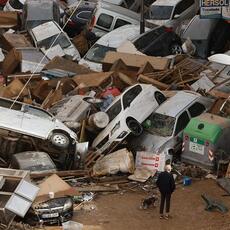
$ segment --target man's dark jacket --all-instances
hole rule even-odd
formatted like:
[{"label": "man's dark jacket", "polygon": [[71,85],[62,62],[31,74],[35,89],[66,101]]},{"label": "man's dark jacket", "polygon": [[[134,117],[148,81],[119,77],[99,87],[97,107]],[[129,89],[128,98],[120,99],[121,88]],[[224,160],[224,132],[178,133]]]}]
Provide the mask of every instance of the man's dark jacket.
[{"label": "man's dark jacket", "polygon": [[161,193],[167,194],[172,193],[175,189],[175,182],[172,174],[167,172],[168,171],[165,171],[160,173],[156,182],[157,185]]}]

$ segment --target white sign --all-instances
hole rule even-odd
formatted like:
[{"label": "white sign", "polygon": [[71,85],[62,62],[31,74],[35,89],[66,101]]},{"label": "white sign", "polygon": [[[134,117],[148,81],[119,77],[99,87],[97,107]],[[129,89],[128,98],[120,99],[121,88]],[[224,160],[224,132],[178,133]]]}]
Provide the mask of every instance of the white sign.
[{"label": "white sign", "polygon": [[140,168],[141,167],[149,169],[151,172],[158,171],[164,171],[165,161],[165,154],[156,154],[149,152],[139,151],[141,152],[137,152],[136,157],[136,168]]},{"label": "white sign", "polygon": [[222,18],[228,20],[230,20],[230,7],[229,0],[200,0],[200,14],[201,18]]}]

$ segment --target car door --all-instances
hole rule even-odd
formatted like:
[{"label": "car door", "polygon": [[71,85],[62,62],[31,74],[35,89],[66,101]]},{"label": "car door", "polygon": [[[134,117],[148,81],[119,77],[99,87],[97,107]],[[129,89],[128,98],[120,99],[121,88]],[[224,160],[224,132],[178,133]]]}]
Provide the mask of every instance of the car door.
[{"label": "car door", "polygon": [[0,99],[0,128],[11,131],[13,131],[21,133],[22,119],[22,111],[21,113],[22,104],[15,102],[14,104],[13,101],[9,101],[4,99]]},{"label": "car door", "polygon": [[52,121],[52,116],[47,113],[46,112],[30,106],[26,105],[24,105],[23,109],[22,128],[23,132],[28,134],[28,135],[43,139],[47,139],[47,138],[51,131],[55,129],[55,124],[53,120]]},{"label": "car door", "polygon": [[174,153],[175,152],[180,151],[182,142],[183,135],[183,131],[185,127],[186,127],[190,120],[190,119],[189,115],[187,111],[183,111],[178,117],[176,122],[175,127],[173,138]]}]

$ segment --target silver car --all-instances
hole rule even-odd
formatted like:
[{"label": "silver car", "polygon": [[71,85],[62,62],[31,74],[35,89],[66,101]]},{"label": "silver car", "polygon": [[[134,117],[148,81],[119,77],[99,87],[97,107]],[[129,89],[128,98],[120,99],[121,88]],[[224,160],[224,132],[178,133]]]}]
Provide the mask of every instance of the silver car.
[{"label": "silver car", "polygon": [[18,102],[15,102],[12,100],[4,98],[0,98],[0,129],[10,131],[21,134],[33,137],[44,140],[48,140],[55,146],[64,149],[68,148],[71,145],[75,145],[77,139],[77,135],[61,122],[52,115],[46,111],[40,108],[30,105]]},{"label": "silver car", "polygon": [[213,103],[213,100],[209,98],[201,96],[200,94],[193,92],[185,92],[181,91],[176,94],[159,106],[144,123],[145,129],[141,136],[132,140],[132,147],[136,150],[143,150],[149,152],[161,154],[162,153],[166,154],[166,159],[171,161],[173,156],[177,156],[181,149],[182,143],[182,139],[183,131],[186,126],[192,117],[195,117],[206,111],[210,108]]}]

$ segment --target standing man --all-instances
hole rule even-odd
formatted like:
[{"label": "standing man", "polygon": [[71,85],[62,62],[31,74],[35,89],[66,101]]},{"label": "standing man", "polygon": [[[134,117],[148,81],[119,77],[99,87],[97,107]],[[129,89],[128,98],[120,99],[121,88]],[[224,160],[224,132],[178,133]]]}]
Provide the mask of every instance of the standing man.
[{"label": "standing man", "polygon": [[[166,165],[165,167],[165,171],[160,173],[156,182],[157,187],[158,187],[161,194],[160,211],[160,216],[161,220],[163,218],[167,219],[169,218],[170,204],[171,195],[175,189],[175,182],[172,174],[171,173],[171,165]],[[165,216],[163,215],[165,200],[166,202],[166,212]]]}]

